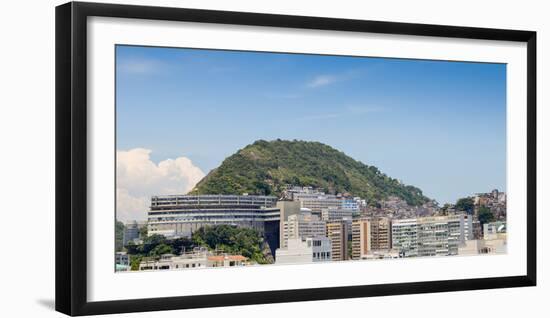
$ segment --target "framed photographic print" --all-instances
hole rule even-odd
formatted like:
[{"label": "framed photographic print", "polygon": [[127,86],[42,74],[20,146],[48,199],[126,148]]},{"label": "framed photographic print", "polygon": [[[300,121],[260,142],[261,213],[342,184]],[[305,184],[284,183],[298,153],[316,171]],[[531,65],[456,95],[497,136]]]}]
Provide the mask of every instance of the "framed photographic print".
[{"label": "framed photographic print", "polygon": [[56,8],[56,310],[71,315],[84,315],[451,291],[536,285],[536,32],[526,31],[171,8],[71,2]]}]

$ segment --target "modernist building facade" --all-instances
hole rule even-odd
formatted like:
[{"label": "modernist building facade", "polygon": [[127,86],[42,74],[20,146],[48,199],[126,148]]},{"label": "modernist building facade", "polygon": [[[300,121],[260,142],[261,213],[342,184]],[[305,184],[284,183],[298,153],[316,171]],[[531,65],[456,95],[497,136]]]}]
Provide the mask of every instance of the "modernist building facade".
[{"label": "modernist building facade", "polygon": [[273,252],[279,245],[279,229],[280,211],[276,206],[277,198],[273,196],[239,195],[164,195],[151,197],[151,204],[148,214],[148,235],[159,234],[169,237],[190,237],[193,232],[204,226],[226,224],[255,229],[265,237]]},{"label": "modernist building facade", "polygon": [[418,256],[418,231],[417,218],[411,219],[397,219],[392,220],[392,248],[393,248],[399,251],[400,257],[411,257]]},{"label": "modernist building facade", "polygon": [[392,232],[392,248],[399,252],[400,257],[429,256],[438,256],[457,255],[459,246],[461,242],[461,238],[465,237],[464,231],[464,216],[461,214],[458,215],[427,217],[411,219],[402,219],[392,220],[391,224]]},{"label": "modernist building facade", "polygon": [[460,226],[462,215],[455,215],[451,216],[426,217],[418,219],[418,256],[438,256],[457,255],[460,239],[463,235],[460,231],[461,227]]}]

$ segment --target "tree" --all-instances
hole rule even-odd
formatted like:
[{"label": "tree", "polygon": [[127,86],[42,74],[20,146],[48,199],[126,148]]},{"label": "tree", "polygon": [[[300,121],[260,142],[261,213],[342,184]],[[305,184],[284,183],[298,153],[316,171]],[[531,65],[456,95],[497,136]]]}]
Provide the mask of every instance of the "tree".
[{"label": "tree", "polygon": [[271,141],[258,140],[225,159],[219,167],[213,170],[197,184],[191,193],[196,194],[266,194],[280,197],[287,183],[299,186],[311,186],[332,194],[346,192],[364,198],[370,203],[392,196],[396,196],[406,201],[409,205],[418,206],[428,202],[428,198],[424,196],[419,188],[402,184],[399,180],[390,177],[383,173],[375,167],[366,165],[327,145],[316,142],[275,140]]},{"label": "tree", "polygon": [[115,249],[117,252],[123,250],[123,240],[125,227],[123,223],[119,221],[116,221],[115,228]]},{"label": "tree", "polygon": [[130,262],[131,270],[133,271],[135,271],[139,270],[139,266],[143,258],[143,257],[139,255],[135,256],[134,255],[130,256]]},{"label": "tree", "polygon": [[130,241],[126,246],[127,253],[130,255],[137,255],[142,253],[143,252],[142,245],[137,245],[132,241]]},{"label": "tree", "polygon": [[440,212],[441,215],[448,215],[448,211],[451,207],[452,206],[448,203],[445,203],[441,209]]},{"label": "tree", "polygon": [[141,239],[145,239],[147,236],[148,231],[147,226],[148,225],[146,225],[142,226],[139,230],[139,236]]},{"label": "tree", "polygon": [[494,215],[490,210],[490,209],[484,206],[481,206],[478,211],[478,219],[481,225],[482,226],[487,223],[492,222],[495,220],[495,216]]},{"label": "tree", "polygon": [[164,254],[173,254],[173,252],[174,252],[172,247],[164,243],[162,243],[154,247],[149,254],[154,257],[159,257]]},{"label": "tree", "polygon": [[148,255],[149,255],[154,248],[158,245],[165,243],[166,243],[166,239],[163,235],[155,234],[145,238],[141,247],[141,253]]},{"label": "tree", "polygon": [[227,253],[242,255],[260,264],[264,264],[269,263],[263,252],[264,243],[261,235],[256,230],[248,228],[240,228],[236,226],[226,225],[204,226],[193,233],[193,242],[198,246],[203,246],[213,250],[221,250]]},{"label": "tree", "polygon": [[474,199],[470,197],[465,197],[467,198],[462,198],[458,199],[455,206],[456,210],[460,211],[464,211],[468,213],[466,214],[472,215],[474,212]]}]

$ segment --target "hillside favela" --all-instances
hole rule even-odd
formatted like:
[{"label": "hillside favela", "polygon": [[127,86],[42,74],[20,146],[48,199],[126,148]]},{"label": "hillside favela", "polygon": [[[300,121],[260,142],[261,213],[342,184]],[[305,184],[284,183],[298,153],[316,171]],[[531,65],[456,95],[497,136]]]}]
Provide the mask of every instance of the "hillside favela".
[{"label": "hillside favela", "polygon": [[506,192],[489,188],[480,193],[472,192],[453,202],[438,202],[424,195],[421,189],[401,183],[398,176],[388,176],[376,167],[362,163],[327,145],[319,142],[277,139],[271,141],[257,140],[227,158],[200,181],[187,193],[176,194],[150,193],[146,220],[116,221],[116,238],[115,267],[118,272],[139,271],[203,269],[216,267],[255,266],[269,264],[308,264],[317,262],[364,261],[426,257],[445,257],[501,254],[506,253]]}]

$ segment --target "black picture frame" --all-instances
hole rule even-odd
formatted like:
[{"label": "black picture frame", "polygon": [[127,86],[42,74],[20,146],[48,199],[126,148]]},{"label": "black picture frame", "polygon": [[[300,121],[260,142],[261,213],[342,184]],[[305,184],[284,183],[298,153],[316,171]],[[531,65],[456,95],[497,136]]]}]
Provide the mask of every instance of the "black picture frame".
[{"label": "black picture frame", "polygon": [[[327,18],[160,7],[72,2],[56,7],[56,194],[56,284],[55,309],[69,315],[84,315],[257,304],[392,295],[427,293],[528,286],[536,286],[536,32],[498,29],[356,20]],[[222,294],[92,302],[87,302],[87,219],[86,215],[87,199],[87,70],[87,18],[92,16],[243,25],[376,33],[389,34],[525,42],[527,46],[527,167],[527,272],[526,276],[518,276],[373,285]]]}]

